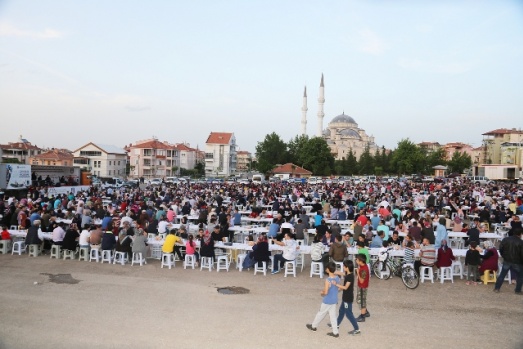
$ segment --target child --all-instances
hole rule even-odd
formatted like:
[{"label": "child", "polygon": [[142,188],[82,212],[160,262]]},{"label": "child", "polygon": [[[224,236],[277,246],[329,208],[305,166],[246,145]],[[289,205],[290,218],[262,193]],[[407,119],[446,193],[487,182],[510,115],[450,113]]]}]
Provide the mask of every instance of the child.
[{"label": "child", "polygon": [[[478,268],[481,263],[480,252],[477,246],[477,241],[471,241],[469,246],[469,250],[467,252],[465,258],[465,264],[467,267],[467,280],[466,285],[477,285],[478,275]],[[471,272],[472,274],[472,282],[471,279]]]},{"label": "child", "polygon": [[333,324],[332,332],[329,332],[327,335],[337,338],[339,337],[338,328],[336,320],[335,310],[337,302],[337,295],[338,289],[335,285],[340,282],[340,278],[334,274],[336,270],[336,266],[333,262],[329,262],[326,269],[329,277],[325,280],[324,287],[320,294],[323,298],[323,300],[320,309],[316,315],[312,324],[307,324],[306,326],[309,330],[316,331],[318,325],[323,319],[327,313],[329,313],[331,324]]},{"label": "child", "polygon": [[344,315],[348,318],[354,329],[348,333],[354,335],[360,334],[359,327],[357,322],[353,314],[352,310],[352,306],[354,295],[354,265],[353,261],[349,260],[345,260],[343,263],[344,275],[344,279],[343,284],[335,284],[339,289],[343,290],[342,297],[342,303],[340,307],[337,322],[338,328],[343,319]]},{"label": "child", "polygon": [[186,243],[186,255],[194,255],[195,257],[196,263],[195,261],[195,266],[198,267],[199,255],[197,251],[196,253],[195,247],[196,249],[196,245],[193,240],[193,235],[189,235],[188,237],[188,241]]},{"label": "child", "polygon": [[379,250],[378,257],[378,259],[381,263],[382,267],[382,271],[385,271],[386,269],[386,263],[388,256],[388,245],[389,245],[388,241],[383,241],[382,246]]},{"label": "child", "polygon": [[414,243],[413,241],[409,241],[406,246],[404,254],[403,264],[410,264],[414,265],[415,259]]},{"label": "child", "polygon": [[370,275],[368,266],[366,262],[366,257],[362,254],[358,254],[357,259],[358,269],[356,269],[356,275],[358,280],[358,284],[357,301],[360,304],[361,314],[356,320],[358,322],[365,322],[365,317],[370,317],[370,313],[368,312],[366,304],[367,292],[369,284]]},{"label": "child", "polygon": [[370,255],[368,250],[365,246],[364,242],[358,241],[357,244],[357,249],[358,247],[357,253],[359,254],[363,254],[366,258],[366,263],[369,264],[370,262]]}]

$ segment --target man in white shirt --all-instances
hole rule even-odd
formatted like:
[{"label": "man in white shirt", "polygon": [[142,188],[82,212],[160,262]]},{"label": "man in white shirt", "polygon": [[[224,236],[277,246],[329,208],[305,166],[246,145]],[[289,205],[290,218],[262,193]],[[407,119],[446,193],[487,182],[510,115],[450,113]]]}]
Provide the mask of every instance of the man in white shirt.
[{"label": "man in white shirt", "polygon": [[89,239],[90,237],[90,230],[84,229],[83,229],[79,237],[79,246],[80,248],[87,247],[87,248],[90,247]]},{"label": "man in white shirt", "polygon": [[161,220],[158,224],[158,230],[159,234],[163,234],[167,233],[168,229],[169,223],[166,218],[165,216],[162,216]]},{"label": "man in white shirt", "polygon": [[52,236],[53,244],[58,245],[62,245],[63,239],[65,235],[65,232],[63,228],[63,223],[59,223],[59,224],[53,231]]},{"label": "man in white shirt", "polygon": [[291,261],[295,260],[298,246],[296,241],[292,237],[292,232],[287,232],[284,236],[284,240],[280,242],[281,241],[274,241],[274,243],[280,246],[284,247],[282,254],[278,254],[274,255],[273,268],[272,274],[277,274],[287,261]]}]

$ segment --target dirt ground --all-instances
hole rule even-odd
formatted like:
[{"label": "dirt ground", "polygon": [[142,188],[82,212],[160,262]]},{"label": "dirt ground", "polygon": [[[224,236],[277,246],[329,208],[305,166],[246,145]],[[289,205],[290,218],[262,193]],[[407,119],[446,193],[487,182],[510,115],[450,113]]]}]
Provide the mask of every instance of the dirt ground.
[{"label": "dirt ground", "polygon": [[[262,276],[245,271],[241,273],[232,266],[230,272],[184,270],[179,262],[174,269],[161,269],[158,261],[152,259],[146,267],[113,265],[75,261],[52,260],[47,256],[37,257],[0,255],[0,348],[275,348],[324,348],[331,346],[359,348],[523,348],[523,296],[514,295],[514,287],[505,283],[500,294],[492,293],[492,285],[466,286],[464,281],[456,278],[454,283],[421,284],[416,290],[407,290],[398,278],[383,281],[371,278],[368,301],[371,317],[361,324],[361,336],[351,336],[346,333],[352,329],[347,319],[342,322],[339,338],[328,337],[327,317],[320,325],[317,332],[309,331],[304,325],[311,323],[321,303],[320,291],[323,283],[318,277],[310,278],[308,267],[295,278],[284,278],[282,274]],[[248,294],[223,295],[217,292],[217,287],[236,286],[251,290]],[[359,311],[355,303],[354,312]]]}]

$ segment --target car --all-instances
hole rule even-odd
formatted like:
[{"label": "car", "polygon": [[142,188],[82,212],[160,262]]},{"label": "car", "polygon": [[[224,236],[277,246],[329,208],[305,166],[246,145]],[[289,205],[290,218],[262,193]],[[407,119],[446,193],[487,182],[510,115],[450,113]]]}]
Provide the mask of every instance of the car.
[{"label": "car", "polygon": [[212,180],[211,183],[212,184],[223,184],[224,180],[220,178],[216,178]]},{"label": "car", "polygon": [[165,179],[165,183],[168,184],[176,184],[180,183],[180,180],[176,177],[166,177]]},{"label": "car", "polygon": [[517,181],[518,186],[519,185],[522,185],[523,183],[523,178],[519,178]]},{"label": "car", "polygon": [[449,178],[457,178],[461,177],[461,174],[459,173],[454,172],[450,174],[446,177]]},{"label": "car", "polygon": [[138,183],[134,181],[125,181],[122,185],[122,187],[127,188],[136,188],[138,187]]},{"label": "car", "polygon": [[250,183],[250,181],[246,178],[241,178],[236,182],[239,184],[245,185],[249,185]]},{"label": "car", "polygon": [[329,178],[328,178],[324,180],[323,179],[323,183],[328,184],[326,185],[331,185],[333,184],[333,180]]},{"label": "car", "polygon": [[468,176],[467,179],[477,185],[483,185],[492,184],[495,182],[484,176]]},{"label": "car", "polygon": [[153,178],[148,181],[148,185],[153,186],[159,186],[163,184],[161,183],[163,183],[161,178]]}]

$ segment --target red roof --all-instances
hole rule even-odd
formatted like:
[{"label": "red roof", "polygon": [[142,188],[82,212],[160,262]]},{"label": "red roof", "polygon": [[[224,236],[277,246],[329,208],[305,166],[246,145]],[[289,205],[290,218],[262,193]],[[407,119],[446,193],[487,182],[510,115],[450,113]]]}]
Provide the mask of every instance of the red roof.
[{"label": "red roof", "polygon": [[[284,174],[303,175],[310,175],[313,173],[299,166],[293,164],[291,163],[286,163],[288,164],[281,165],[273,169],[272,172],[275,174]],[[293,166],[295,166],[294,169],[293,171]]]},{"label": "red roof", "polygon": [[4,144],[0,145],[0,148],[5,149],[14,149],[33,150],[40,150],[40,148],[28,142],[9,142],[8,144]]},{"label": "red roof", "polygon": [[131,146],[133,148],[152,149],[172,149],[169,146],[155,139],[151,140],[150,140],[139,143],[137,143]]},{"label": "red roof", "polygon": [[237,155],[249,155],[249,156],[251,155],[249,151],[245,151],[242,150],[238,151],[237,150]]},{"label": "red roof", "polygon": [[523,134],[523,131],[515,129],[516,128],[510,129],[503,128],[499,129],[493,130],[483,134],[481,135],[493,135],[512,134]]},{"label": "red roof", "polygon": [[181,151],[197,151],[194,149],[189,147],[182,143],[178,144],[177,144],[172,148]]},{"label": "red roof", "polygon": [[54,150],[48,151],[40,154],[33,157],[34,159],[45,160],[71,160],[73,159],[73,155],[71,153],[62,151],[56,149]]},{"label": "red roof", "polygon": [[211,132],[206,142],[208,144],[229,144],[233,135],[233,133],[213,132]]}]

